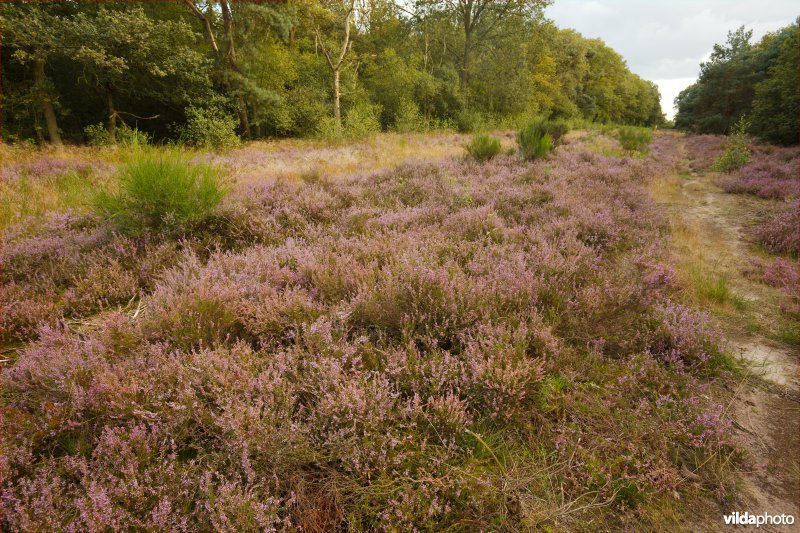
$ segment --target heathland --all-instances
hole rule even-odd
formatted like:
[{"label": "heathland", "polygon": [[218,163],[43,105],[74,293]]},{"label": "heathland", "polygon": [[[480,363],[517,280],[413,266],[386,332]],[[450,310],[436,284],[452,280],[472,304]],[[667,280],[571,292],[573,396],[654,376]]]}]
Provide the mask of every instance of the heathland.
[{"label": "heathland", "polygon": [[[306,141],[257,142],[224,152],[169,148],[67,148],[55,151],[3,147],[3,360],[3,524],[13,530],[187,529],[413,530],[673,528],[719,517],[744,501],[790,512],[797,499],[797,361],[790,351],[798,344],[798,150],[744,141],[752,162],[725,174],[711,170],[741,140],[611,128],[562,132],[541,122],[520,133],[473,138],[456,134],[382,134],[358,143],[330,144]],[[550,141],[538,156],[536,139]]]}]

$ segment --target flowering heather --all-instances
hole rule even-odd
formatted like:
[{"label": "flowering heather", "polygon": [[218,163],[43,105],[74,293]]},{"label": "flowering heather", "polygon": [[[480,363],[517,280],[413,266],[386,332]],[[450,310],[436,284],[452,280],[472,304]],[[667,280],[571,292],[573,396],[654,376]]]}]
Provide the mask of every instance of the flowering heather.
[{"label": "flowering heather", "polygon": [[40,181],[60,176],[72,172],[76,172],[82,175],[87,175],[91,173],[105,175],[110,173],[114,167],[106,163],[55,159],[47,157],[43,157],[30,162],[19,162],[4,164],[0,169],[0,183],[6,183],[13,184],[24,178],[33,181]]},{"label": "flowering heather", "polygon": [[797,262],[778,257],[772,261],[767,261],[757,258],[752,260],[746,269],[746,273],[758,280],[768,285],[779,288],[788,296],[788,302],[782,305],[783,311],[790,315],[800,316],[800,267]]},{"label": "flowering heather", "polygon": [[750,194],[763,198],[785,199],[792,197],[800,197],[800,147],[784,147],[760,146],[753,152],[753,160],[739,169],[731,176],[726,177],[721,180],[721,184],[725,191],[731,193]]},{"label": "flowering heather", "polygon": [[755,239],[768,250],[774,253],[792,255],[796,257],[800,252],[800,200],[794,199],[775,206],[765,220],[755,228]]},{"label": "flowering heather", "polygon": [[687,135],[685,139],[686,150],[690,168],[692,171],[699,172],[709,169],[717,159],[721,156],[725,149],[727,142],[727,137],[719,135],[704,134],[698,135]]},{"label": "flowering heather", "polygon": [[[3,339],[21,345],[3,370],[1,473],[3,530],[339,530],[494,529],[501,523],[517,529],[576,526],[579,513],[565,513],[594,493],[610,504],[593,516],[694,489],[681,473],[685,457],[715,457],[727,441],[727,422],[705,389],[704,376],[721,346],[705,316],[676,303],[674,274],[660,248],[667,220],[643,188],[648,175],[673,172],[680,162],[669,154],[679,140],[657,135],[647,159],[597,155],[579,140],[563,144],[546,160],[530,164],[504,154],[484,163],[461,159],[405,163],[392,170],[303,179],[247,180],[204,223],[176,242],[163,235],[119,236],[92,217],[64,213],[35,225],[26,220],[7,229],[3,245]],[[703,484],[713,469],[697,470]]]}]

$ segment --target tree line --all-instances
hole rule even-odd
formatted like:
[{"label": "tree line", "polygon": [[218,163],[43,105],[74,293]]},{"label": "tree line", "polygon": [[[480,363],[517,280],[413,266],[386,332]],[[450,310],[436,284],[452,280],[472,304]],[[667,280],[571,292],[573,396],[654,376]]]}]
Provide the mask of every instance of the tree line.
[{"label": "tree line", "polygon": [[652,125],[663,122],[657,86],[631,72],[622,57],[598,39],[586,39],[573,30],[559,29],[543,15],[550,0],[344,0],[116,2],[42,1],[31,0],[0,4],[2,30],[2,140],[34,139],[41,143],[84,142],[100,137],[113,144],[123,131],[140,131],[155,139],[189,138],[227,128],[243,139],[396,129],[402,131],[451,128],[467,131],[480,127],[510,124],[523,117],[580,118],[592,121]]},{"label": "tree line", "polygon": [[708,61],[702,64],[698,81],[682,91],[674,102],[677,108],[675,127],[701,133],[730,133],[733,127],[744,117],[749,126],[749,132],[769,142],[786,145],[799,143],[800,135],[797,128],[800,123],[798,73],[800,62],[800,17],[795,23],[768,34],[755,44],[751,43],[752,31],[741,27],[729,33],[725,44],[716,44]]}]

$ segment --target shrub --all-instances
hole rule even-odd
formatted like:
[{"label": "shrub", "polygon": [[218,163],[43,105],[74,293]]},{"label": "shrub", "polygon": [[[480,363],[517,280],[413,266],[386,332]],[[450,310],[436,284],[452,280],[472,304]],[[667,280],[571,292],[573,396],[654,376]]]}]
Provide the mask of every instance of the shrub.
[{"label": "shrub", "polygon": [[[122,123],[117,129],[116,134],[116,138],[117,144],[130,147],[145,146],[149,145],[151,141],[150,136],[146,133]],[[108,146],[112,144],[110,134],[102,122],[85,127],[84,132],[90,145],[95,146]]]},{"label": "shrub", "polygon": [[729,172],[737,169],[743,166],[749,162],[751,158],[751,152],[747,145],[747,130],[749,123],[743,115],[735,124],[731,133],[728,139],[726,149],[720,158],[716,160],[712,167],[713,171],[724,172]]},{"label": "shrub", "polygon": [[541,159],[547,155],[553,148],[553,136],[548,132],[544,121],[538,120],[530,123],[519,132],[517,138],[521,155],[524,159],[529,160]]},{"label": "shrub", "polygon": [[755,232],[756,238],[760,244],[773,253],[786,254],[793,256],[800,254],[800,208],[800,200],[790,200],[775,208],[773,212],[768,215],[767,219],[756,227]]},{"label": "shrub", "polygon": [[486,124],[485,118],[479,112],[475,111],[466,110],[461,112],[456,116],[455,123],[456,128],[459,133],[469,133],[480,130],[485,128]]},{"label": "shrub", "polygon": [[427,124],[424,118],[421,114],[417,105],[413,100],[406,99],[402,99],[399,104],[397,113],[395,117],[395,128],[399,133],[422,132],[427,130]]},{"label": "shrub", "polygon": [[618,140],[625,150],[643,153],[647,151],[650,142],[652,138],[652,131],[646,128],[631,126],[625,126],[618,129]]},{"label": "shrub", "polygon": [[501,144],[499,139],[491,137],[484,134],[474,136],[471,142],[465,147],[470,156],[474,158],[478,161],[487,161],[493,159],[501,150]]},{"label": "shrub", "polygon": [[191,106],[185,109],[185,113],[187,120],[186,124],[176,127],[179,138],[184,142],[201,148],[225,148],[237,145],[241,142],[235,131],[238,123],[236,118],[226,113],[218,107],[203,108]]},{"label": "shrub", "polygon": [[344,120],[344,127],[346,136],[351,139],[363,139],[381,131],[380,121],[379,120],[380,110],[378,106],[374,106],[367,102],[360,102],[349,109],[346,114]]},{"label": "shrub", "polygon": [[329,141],[337,141],[346,139],[355,140],[363,139],[381,131],[379,118],[380,114],[380,107],[364,102],[360,102],[352,107],[347,111],[341,124],[333,117],[322,117],[317,127],[317,137]]},{"label": "shrub", "polygon": [[217,205],[225,195],[225,189],[221,181],[219,168],[206,164],[191,164],[182,153],[174,151],[136,151],[132,158],[122,169],[120,175],[120,189],[115,192],[102,192],[95,198],[95,205],[100,214],[114,222],[122,232],[136,234],[148,229],[157,230],[180,227],[207,216]]}]

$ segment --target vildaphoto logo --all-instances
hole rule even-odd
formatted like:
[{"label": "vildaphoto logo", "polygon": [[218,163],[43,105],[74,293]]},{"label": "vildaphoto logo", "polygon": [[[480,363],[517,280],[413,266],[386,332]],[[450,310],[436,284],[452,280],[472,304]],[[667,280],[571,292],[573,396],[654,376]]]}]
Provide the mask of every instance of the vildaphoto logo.
[{"label": "vildaphoto logo", "polygon": [[737,511],[724,516],[724,521],[726,525],[736,525],[760,527],[762,525],[791,525],[795,523],[795,516],[784,514],[776,515],[772,515],[765,513],[757,515],[747,512],[741,513]]}]

